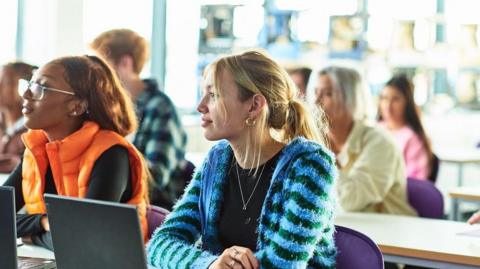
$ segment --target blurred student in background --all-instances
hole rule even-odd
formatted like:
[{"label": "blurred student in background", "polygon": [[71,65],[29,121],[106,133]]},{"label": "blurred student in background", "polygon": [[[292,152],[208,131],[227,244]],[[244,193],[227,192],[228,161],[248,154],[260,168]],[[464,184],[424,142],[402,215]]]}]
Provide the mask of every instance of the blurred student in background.
[{"label": "blurred student in background", "polygon": [[479,211],[475,213],[470,217],[470,219],[468,221],[469,224],[473,224],[480,223],[480,211]]},{"label": "blurred student in background", "polygon": [[20,136],[28,129],[24,128],[22,113],[22,99],[18,92],[18,80],[23,79],[29,82],[36,67],[22,62],[12,62],[0,67],[0,173],[9,173],[18,165],[25,148]]},{"label": "blurred student in background", "polygon": [[133,143],[144,155],[154,179],[151,190],[151,203],[165,208],[170,209],[182,193],[186,185],[184,171],[186,165],[185,158],[186,135],[174,105],[170,99],[159,88],[157,82],[153,79],[140,79],[140,73],[148,57],[148,49],[146,40],[135,32],[127,29],[114,29],[101,34],[92,41],[91,47],[114,68],[123,85],[129,92],[134,101],[139,122],[138,129],[133,138]]},{"label": "blurred student in background", "polygon": [[25,206],[27,214],[19,214],[17,218],[17,236],[31,239],[36,244],[52,249],[51,239],[43,194],[49,193],[72,197],[96,199],[131,204],[137,206],[142,229],[145,240],[147,234],[146,209],[148,198],[147,182],[148,170],[140,153],[123,137],[134,131],[137,125],[133,104],[111,69],[104,61],[95,56],[58,58],[46,64],[36,72],[31,81],[21,80],[18,86],[19,93],[23,98],[23,113],[28,131],[22,135],[26,148],[21,162],[7,179],[5,185],[15,187],[16,211]]},{"label": "blurred student in background", "polygon": [[404,164],[402,156],[394,142],[387,134],[376,128],[370,126],[365,123],[367,102],[361,88],[361,78],[358,72],[352,69],[341,67],[327,67],[319,72],[315,89],[316,103],[322,107],[325,112],[330,125],[328,136],[330,146],[336,155],[339,172],[337,187],[337,195],[340,206],[347,211],[370,212],[409,215],[417,215],[407,201],[406,176],[404,170]]},{"label": "blurred student in background", "polygon": [[378,120],[382,126],[386,128],[394,137],[397,144],[402,151],[405,162],[406,173],[407,177],[425,180],[431,178],[432,166],[432,154],[431,147],[421,122],[414,100],[413,89],[413,85],[404,73],[393,77],[388,81],[380,95],[378,111]]},{"label": "blurred student in background", "polygon": [[[322,145],[320,133],[305,106],[296,97],[296,89],[285,70],[262,52],[252,50],[221,58],[211,64],[206,73],[203,96],[197,109],[202,115],[202,126],[207,140],[223,140],[212,148],[203,164],[187,189],[185,195],[175,206],[174,210],[150,240],[148,248],[148,260],[153,265],[161,267],[216,269],[227,268],[335,268],[335,252],[333,238],[334,227],[333,218],[335,204],[333,196],[336,173],[333,155]],[[197,242],[200,237],[201,248]]]},{"label": "blurred student in background", "polygon": [[304,99],[306,98],[306,90],[312,70],[310,68],[306,67],[302,67],[300,68],[295,68],[288,71],[289,74],[291,78],[294,82],[297,87],[298,91],[298,94],[297,92],[299,98]]}]

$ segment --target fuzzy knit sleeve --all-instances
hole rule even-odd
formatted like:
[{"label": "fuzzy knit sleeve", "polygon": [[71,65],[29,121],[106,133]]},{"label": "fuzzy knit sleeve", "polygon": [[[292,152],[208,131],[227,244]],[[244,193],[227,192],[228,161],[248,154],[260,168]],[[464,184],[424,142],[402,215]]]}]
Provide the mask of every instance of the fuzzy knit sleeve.
[{"label": "fuzzy knit sleeve", "polygon": [[193,179],[187,188],[184,195],[174,207],[173,211],[168,215],[163,225],[155,231],[151,239],[147,245],[147,255],[148,263],[158,268],[200,268],[205,269],[218,257],[206,251],[200,249],[195,244],[200,236],[201,232],[199,205],[201,182],[201,173],[206,164],[204,163],[199,171],[195,175]]},{"label": "fuzzy knit sleeve", "polygon": [[[336,169],[334,163],[334,158],[321,149],[310,153],[303,154],[293,162],[287,174],[287,178],[283,183],[281,190],[273,194],[272,218],[279,217],[279,223],[278,231],[273,227],[268,227],[266,232],[267,244],[255,254],[263,268],[305,268],[309,267],[320,268],[334,268],[336,251],[333,240],[334,225],[333,218],[335,204],[333,183],[336,177]],[[282,201],[282,195],[284,200],[280,205],[276,201]]]}]

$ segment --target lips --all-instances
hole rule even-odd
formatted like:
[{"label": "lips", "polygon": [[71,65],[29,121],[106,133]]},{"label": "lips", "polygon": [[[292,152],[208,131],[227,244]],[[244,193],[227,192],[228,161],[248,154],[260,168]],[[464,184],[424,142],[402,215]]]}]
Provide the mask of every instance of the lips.
[{"label": "lips", "polygon": [[24,115],[29,114],[34,110],[30,107],[28,106],[23,106],[22,108],[22,112]]},{"label": "lips", "polygon": [[201,126],[204,127],[205,127],[212,123],[212,121],[202,117],[201,122]]}]

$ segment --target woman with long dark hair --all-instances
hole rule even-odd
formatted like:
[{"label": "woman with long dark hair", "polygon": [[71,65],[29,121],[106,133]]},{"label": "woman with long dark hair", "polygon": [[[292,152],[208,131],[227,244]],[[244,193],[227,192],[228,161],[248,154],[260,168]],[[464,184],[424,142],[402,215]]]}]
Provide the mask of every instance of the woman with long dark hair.
[{"label": "woman with long dark hair", "polygon": [[413,90],[413,84],[403,73],[392,77],[387,83],[380,95],[378,114],[378,120],[394,137],[403,154],[406,165],[406,173],[408,177],[419,179],[429,179],[430,177],[433,156],[430,144],[422,125],[418,111],[414,101]]}]

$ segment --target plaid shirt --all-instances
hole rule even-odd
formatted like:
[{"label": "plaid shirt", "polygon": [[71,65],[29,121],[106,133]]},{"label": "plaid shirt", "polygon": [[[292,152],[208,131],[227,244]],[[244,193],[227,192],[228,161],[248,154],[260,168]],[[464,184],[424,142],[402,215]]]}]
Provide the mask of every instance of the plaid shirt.
[{"label": "plaid shirt", "polygon": [[[134,138],[133,143],[139,151],[143,153],[147,161],[156,185],[151,191],[152,197],[152,202],[162,206],[169,207],[172,205],[164,203],[173,203],[183,190],[183,186],[171,186],[177,184],[182,185],[182,182],[175,182],[185,165],[184,154],[185,156],[186,135],[175,108],[171,100],[163,92],[159,91],[156,80],[148,79],[143,81],[147,86],[146,90],[136,99],[136,109],[139,122],[139,126]],[[159,195],[167,198],[160,199],[169,201],[164,201],[156,202]],[[165,194],[158,194],[161,192]]]}]

